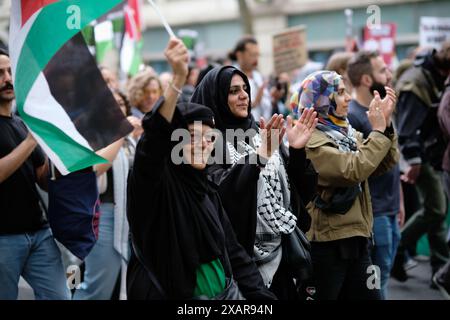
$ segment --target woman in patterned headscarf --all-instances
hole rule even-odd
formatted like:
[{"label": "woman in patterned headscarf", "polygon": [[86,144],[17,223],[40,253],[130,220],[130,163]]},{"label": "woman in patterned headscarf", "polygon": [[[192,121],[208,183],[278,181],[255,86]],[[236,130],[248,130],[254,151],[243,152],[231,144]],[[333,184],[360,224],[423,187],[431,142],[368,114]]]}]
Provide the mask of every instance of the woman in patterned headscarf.
[{"label": "woman in patterned headscarf", "polygon": [[389,95],[382,101],[377,91],[368,111],[368,117],[373,129],[367,140],[362,141],[362,135],[351,127],[347,119],[348,105],[351,99],[339,74],[331,71],[317,71],[309,76],[303,81],[297,94],[292,97],[291,105],[295,114],[312,108],[317,112],[319,122],[306,147],[307,156],[312,162],[319,175],[317,196],[308,204],[308,210],[312,218],[311,230],[307,233],[312,245],[312,256],[317,288],[318,299],[380,299],[379,282],[379,270],[372,266],[369,250],[373,220],[370,196],[367,179],[371,174],[380,174],[391,168],[399,158],[396,146],[397,138],[390,123],[390,119],[395,101],[395,95]]}]

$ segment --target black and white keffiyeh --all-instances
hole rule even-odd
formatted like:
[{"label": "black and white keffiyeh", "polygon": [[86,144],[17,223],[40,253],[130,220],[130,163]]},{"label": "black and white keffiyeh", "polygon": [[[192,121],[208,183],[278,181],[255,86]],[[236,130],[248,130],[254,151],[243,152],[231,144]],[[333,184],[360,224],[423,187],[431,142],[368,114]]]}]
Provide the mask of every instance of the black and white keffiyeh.
[{"label": "black and white keffiyeh", "polygon": [[[289,210],[290,202],[290,193],[288,177],[283,160],[277,149],[268,161],[265,167],[261,172],[259,177],[257,189],[257,218],[256,235],[254,249],[254,256],[266,286],[270,287],[273,276],[278,268],[281,258],[281,235],[292,233],[296,225],[296,216]],[[238,151],[231,142],[227,142],[227,147],[231,161],[233,165],[248,154],[255,153],[257,148],[261,145],[261,138],[258,133],[253,137],[252,146],[240,140],[237,145]]]}]

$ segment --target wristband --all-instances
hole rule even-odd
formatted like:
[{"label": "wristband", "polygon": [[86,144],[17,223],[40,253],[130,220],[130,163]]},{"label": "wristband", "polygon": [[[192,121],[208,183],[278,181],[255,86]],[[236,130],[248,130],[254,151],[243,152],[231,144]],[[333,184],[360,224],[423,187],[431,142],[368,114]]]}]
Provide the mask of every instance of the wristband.
[{"label": "wristband", "polygon": [[177,95],[181,95],[182,94],[182,90],[176,87],[173,83],[174,82],[171,82],[169,83],[170,87],[171,88],[179,94]]}]

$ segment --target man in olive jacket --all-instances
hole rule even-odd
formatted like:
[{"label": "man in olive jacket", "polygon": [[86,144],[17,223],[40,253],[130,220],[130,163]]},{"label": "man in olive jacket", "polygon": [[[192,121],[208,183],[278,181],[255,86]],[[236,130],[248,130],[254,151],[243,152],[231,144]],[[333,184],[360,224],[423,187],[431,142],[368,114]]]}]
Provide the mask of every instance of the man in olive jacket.
[{"label": "man in olive jacket", "polygon": [[394,264],[394,271],[406,280],[408,278],[403,268],[405,258],[404,253],[405,249],[414,244],[426,233],[430,244],[430,262],[433,274],[450,258],[449,249],[445,241],[446,229],[445,225],[446,211],[446,201],[441,179],[442,162],[445,146],[437,117],[437,111],[446,76],[450,70],[450,42],[445,42],[439,51],[434,50],[418,57],[411,68],[405,71],[397,82],[396,88],[399,98],[397,106],[396,119],[399,136],[399,143],[402,154],[409,166],[403,177],[405,182],[415,185],[421,197],[422,208],[409,220],[402,231],[400,244],[398,250],[398,256]]}]

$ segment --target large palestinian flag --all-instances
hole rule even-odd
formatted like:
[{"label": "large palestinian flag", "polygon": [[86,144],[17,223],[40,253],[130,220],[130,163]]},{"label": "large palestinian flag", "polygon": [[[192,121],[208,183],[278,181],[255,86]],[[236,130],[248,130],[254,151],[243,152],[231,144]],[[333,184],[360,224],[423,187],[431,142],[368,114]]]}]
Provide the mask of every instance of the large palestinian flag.
[{"label": "large palestinian flag", "polygon": [[106,85],[85,43],[80,31],[93,20],[97,19],[123,1],[117,0],[13,0],[11,10],[10,39],[10,52],[16,98],[17,110],[49,157],[63,175],[99,163],[103,163],[107,161],[98,156],[95,152],[131,132],[132,128],[121,112],[111,92]]}]

